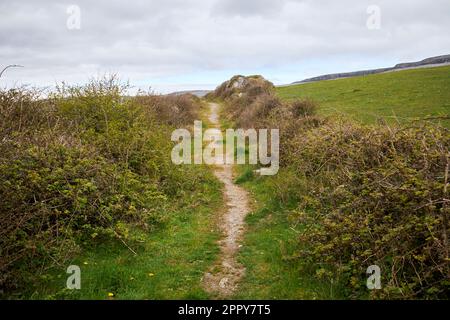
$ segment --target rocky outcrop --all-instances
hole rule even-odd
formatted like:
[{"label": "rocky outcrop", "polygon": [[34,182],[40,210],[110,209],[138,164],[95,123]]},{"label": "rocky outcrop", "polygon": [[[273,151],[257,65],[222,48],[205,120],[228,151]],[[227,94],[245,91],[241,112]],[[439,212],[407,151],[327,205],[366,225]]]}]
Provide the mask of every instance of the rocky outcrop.
[{"label": "rocky outcrop", "polygon": [[243,94],[253,96],[265,92],[270,92],[274,90],[274,85],[263,77],[259,75],[245,76],[239,75],[235,75],[230,80],[226,81],[216,88],[210,95],[215,98],[226,99],[230,99],[234,97],[241,97]]}]

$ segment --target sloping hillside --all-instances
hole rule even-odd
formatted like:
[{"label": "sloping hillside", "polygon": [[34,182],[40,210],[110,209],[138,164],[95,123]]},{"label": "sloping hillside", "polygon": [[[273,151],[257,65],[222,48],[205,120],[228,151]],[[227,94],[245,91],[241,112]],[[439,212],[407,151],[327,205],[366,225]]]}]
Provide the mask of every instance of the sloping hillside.
[{"label": "sloping hillside", "polygon": [[376,123],[381,117],[389,123],[398,121],[402,123],[419,119],[428,119],[442,123],[446,127],[450,127],[450,122],[448,118],[450,114],[450,66],[427,68],[409,70],[328,81],[323,81],[276,88],[279,97],[285,100],[300,98],[310,98],[318,102],[320,106],[318,110],[319,114],[330,116],[343,115],[367,123]]}]

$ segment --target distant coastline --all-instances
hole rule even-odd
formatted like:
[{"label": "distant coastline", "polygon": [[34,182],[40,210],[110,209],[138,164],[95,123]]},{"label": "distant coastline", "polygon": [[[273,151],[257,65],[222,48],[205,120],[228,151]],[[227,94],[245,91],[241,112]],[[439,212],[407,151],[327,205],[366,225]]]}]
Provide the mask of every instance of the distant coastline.
[{"label": "distant coastline", "polygon": [[183,91],[179,91],[171,93],[169,94],[172,95],[177,95],[190,94],[194,95],[198,97],[203,97],[210,92],[212,91],[210,90],[185,90]]},{"label": "distant coastline", "polygon": [[450,55],[443,55],[429,58],[416,62],[400,63],[392,67],[366,70],[351,72],[328,74],[310,78],[299,81],[294,82],[283,86],[287,86],[304,83],[345,78],[375,74],[389,72],[393,72],[401,70],[413,69],[427,67],[434,67],[446,65],[450,65]]}]

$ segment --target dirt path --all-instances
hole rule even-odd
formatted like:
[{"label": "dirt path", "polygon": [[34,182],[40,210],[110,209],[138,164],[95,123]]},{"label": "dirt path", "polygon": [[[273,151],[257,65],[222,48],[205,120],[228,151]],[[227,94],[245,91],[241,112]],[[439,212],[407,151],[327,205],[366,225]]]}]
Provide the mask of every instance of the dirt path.
[{"label": "dirt path", "polygon": [[[237,254],[240,247],[240,242],[244,229],[244,219],[249,211],[248,206],[248,195],[246,191],[233,183],[233,174],[232,165],[222,165],[215,166],[214,173],[216,176],[224,185],[224,195],[227,205],[226,210],[221,218],[220,224],[224,237],[219,243],[221,252],[217,263],[203,276],[203,283],[205,290],[219,298],[225,298],[231,296],[235,291],[239,281],[244,274],[245,269],[237,260]],[[209,103],[210,109],[209,119],[214,127],[219,127],[218,105],[214,103]]]}]

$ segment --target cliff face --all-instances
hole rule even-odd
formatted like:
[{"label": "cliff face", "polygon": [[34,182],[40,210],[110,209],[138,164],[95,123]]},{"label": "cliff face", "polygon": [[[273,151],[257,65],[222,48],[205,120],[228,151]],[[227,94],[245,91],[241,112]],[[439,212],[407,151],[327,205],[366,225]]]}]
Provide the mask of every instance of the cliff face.
[{"label": "cliff face", "polygon": [[398,64],[393,67],[368,70],[359,71],[353,72],[340,73],[330,74],[320,76],[306,79],[301,81],[293,82],[293,84],[326,80],[331,80],[341,78],[370,75],[384,72],[393,71],[409,68],[415,68],[430,65],[446,64],[450,63],[450,55],[443,55],[429,58],[416,62],[406,63],[402,63]]}]

